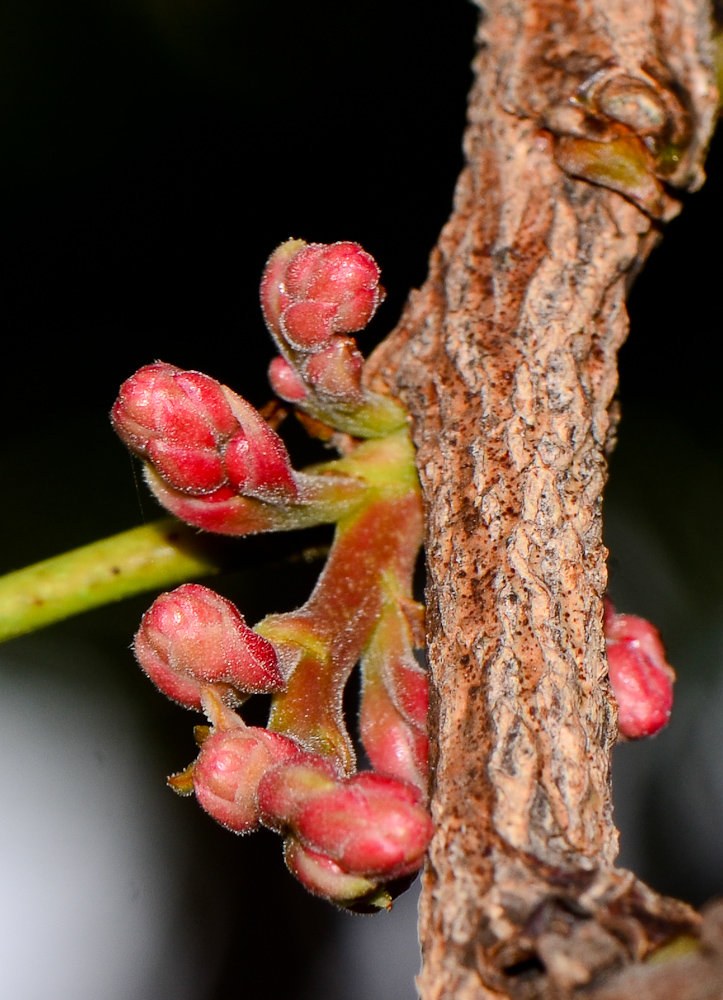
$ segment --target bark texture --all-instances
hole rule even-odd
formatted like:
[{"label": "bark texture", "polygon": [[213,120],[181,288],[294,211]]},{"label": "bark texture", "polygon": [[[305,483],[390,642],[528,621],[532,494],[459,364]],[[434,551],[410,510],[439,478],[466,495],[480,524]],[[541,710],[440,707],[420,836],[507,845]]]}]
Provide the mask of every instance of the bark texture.
[{"label": "bark texture", "polygon": [[708,6],[697,0],[492,0],[483,7],[465,147],[467,165],[459,180],[452,215],[432,255],[429,277],[422,289],[413,293],[399,326],[367,365],[371,384],[400,396],[412,413],[427,516],[429,658],[432,682],[433,808],[436,830],[424,882],[420,924],[425,965],[419,983],[423,1000],[477,1000],[498,996],[557,996],[598,983],[681,931],[699,932],[699,917],[682,904],[661,898],[614,864],[619,844],[612,816],[609,769],[617,719],[606,676],[602,619],[607,554],[601,539],[600,503],[615,424],[616,354],[627,333],[626,289],[660,234],[660,223],[676,213],[675,189],[698,187],[715,109]]}]

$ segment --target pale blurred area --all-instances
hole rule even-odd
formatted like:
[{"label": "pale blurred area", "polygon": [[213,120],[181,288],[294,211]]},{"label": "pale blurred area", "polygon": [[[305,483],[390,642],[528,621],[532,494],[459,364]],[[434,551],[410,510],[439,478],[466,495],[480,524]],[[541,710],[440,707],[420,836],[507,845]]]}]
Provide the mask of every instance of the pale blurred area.
[{"label": "pale blurred area", "polygon": [[[144,1000],[153,996],[186,1000],[207,995],[200,983],[209,963],[191,934],[184,912],[189,906],[187,877],[191,854],[188,832],[161,783],[154,781],[148,744],[132,706],[125,697],[115,697],[103,686],[103,659],[90,649],[39,641],[30,659],[3,651],[0,690],[0,753],[3,763],[3,792],[0,819],[0,877],[4,902],[0,914],[0,996],[22,1000],[99,1000]],[[83,687],[62,682],[63,661],[71,658],[85,667]]]},{"label": "pale blurred area", "polygon": [[0,913],[0,996],[21,1000],[206,1000],[218,997],[284,997],[412,1000],[419,963],[416,929],[416,886],[396,903],[392,913],[371,917],[350,916],[306,895],[284,870],[279,838],[268,836],[264,858],[249,858],[254,838],[240,840],[203,817],[193,800],[180,800],[164,785],[163,759],[136,704],[109,680],[109,662],[88,644],[37,638],[5,647],[0,656],[0,751],[3,763],[3,794],[0,815],[0,874],[4,903]]}]

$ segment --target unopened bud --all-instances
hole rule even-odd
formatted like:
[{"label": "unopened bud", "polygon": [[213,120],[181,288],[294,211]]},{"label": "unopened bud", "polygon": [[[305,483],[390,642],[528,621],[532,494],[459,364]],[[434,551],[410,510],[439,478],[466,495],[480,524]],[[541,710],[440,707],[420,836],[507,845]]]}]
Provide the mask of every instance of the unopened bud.
[{"label": "unopened bud", "polygon": [[370,897],[379,899],[373,909],[389,908],[391,904],[391,896],[378,888],[378,883],[358,875],[350,875],[329,857],[305,847],[293,837],[288,837],[284,844],[284,858],[289,871],[311,892],[343,907],[348,907]]},{"label": "unopened bud", "polygon": [[621,736],[627,739],[635,739],[655,734],[668,723],[672,709],[675,672],[665,659],[665,651],[658,632],[649,622],[636,616],[616,614],[610,603],[606,601],[605,627],[610,683],[618,705],[618,722]]},{"label": "unopened bud", "polygon": [[277,357],[272,360],[269,369],[269,380],[273,390],[280,398],[289,403],[300,403],[307,394],[307,389],[303,381],[292,366],[283,357]]},{"label": "unopened bud", "polygon": [[426,789],[428,777],[428,738],[425,731],[409,724],[403,717],[392,702],[384,688],[380,686],[364,692],[359,722],[361,739],[370,763],[374,771],[406,781],[422,789]]},{"label": "unopened bud", "polygon": [[361,378],[363,366],[363,359],[353,340],[347,338],[335,337],[329,346],[314,354],[307,360],[304,369],[306,379],[318,392],[330,397],[350,400],[357,397],[361,400]]},{"label": "unopened bud", "polygon": [[262,281],[262,303],[268,324],[298,350],[314,350],[336,334],[347,334],[363,329],[370,320],[385,295],[379,283],[380,271],[374,259],[356,242],[340,242],[329,244],[306,244],[302,241],[289,241],[278,248],[268,261]]},{"label": "unopened bud", "polygon": [[360,710],[360,736],[374,771],[412,783],[426,791],[428,776],[428,743],[426,721],[428,705],[428,676],[413,656],[411,628],[402,609],[396,602],[385,607],[371,640],[362,658],[362,698]]},{"label": "unopened bud", "polygon": [[306,397],[306,384],[329,401],[360,406],[364,398],[361,386],[362,358],[349,334],[362,329],[370,320],[385,295],[379,283],[380,272],[375,260],[356,243],[307,244],[302,241],[289,241],[278,248],[267,262],[261,287],[262,304],[267,323],[285,355],[290,368],[295,368],[298,384],[278,363],[271,373],[275,390],[287,401],[300,402]]},{"label": "unopened bud", "polygon": [[240,495],[280,502],[297,500],[298,490],[288,453],[280,436],[273,431],[254,408],[243,399],[224,387],[224,392],[238,421],[240,428],[227,444],[224,457],[230,486]]},{"label": "unopened bud", "polygon": [[275,769],[267,775],[262,788],[259,789],[259,802],[262,819],[265,825],[280,832],[291,825],[303,804],[321,794],[333,792],[339,780],[339,772],[331,761],[316,754],[305,753],[293,760],[293,765]]},{"label": "unopened bud", "polygon": [[284,689],[284,679],[279,668],[276,651],[270,642],[247,626],[242,615],[232,603],[206,587],[196,584],[185,584],[171,592],[162,594],[145,614],[135,640],[135,654],[143,670],[168,697],[190,708],[202,709],[202,689],[209,684],[217,685],[227,701],[235,702],[239,692],[265,693]]},{"label": "unopened bud", "polygon": [[258,799],[263,823],[276,827],[290,829],[306,848],[328,856],[349,874],[393,878],[416,871],[421,864],[432,833],[431,818],[422,806],[419,790],[397,780],[370,772],[361,773],[344,780],[335,780],[320,770],[291,761],[266,773],[259,786]]},{"label": "unopened bud", "polygon": [[201,807],[223,825],[239,833],[245,833],[255,828],[259,822],[257,799],[258,786],[268,769],[299,753],[297,745],[288,737],[264,729],[242,726],[213,733],[204,743],[193,770],[193,783],[195,795]]},{"label": "unopened bud", "polygon": [[212,379],[198,372],[184,371],[168,364],[159,362],[143,367],[122,385],[111,415],[116,432],[131,449],[154,465],[170,485],[195,495],[211,492],[227,482],[219,450],[219,445],[238,429],[238,424],[220,385]]},{"label": "unopened bud", "polygon": [[294,501],[298,492],[288,454],[282,440],[247,402],[208,376],[159,362],[142,368],[123,384],[112,412],[113,424],[118,434],[130,448],[152,465],[167,484],[189,496],[205,496],[227,488],[238,494],[275,502]]}]

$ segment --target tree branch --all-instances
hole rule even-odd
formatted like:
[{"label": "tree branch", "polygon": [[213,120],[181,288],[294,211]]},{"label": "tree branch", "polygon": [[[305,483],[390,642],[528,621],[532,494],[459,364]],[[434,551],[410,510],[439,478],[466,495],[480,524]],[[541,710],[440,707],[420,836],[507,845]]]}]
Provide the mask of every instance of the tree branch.
[{"label": "tree branch", "polygon": [[[427,514],[428,619],[434,753],[432,805],[436,828],[424,884],[420,921],[425,965],[419,983],[424,1000],[533,995],[582,986],[645,954],[678,932],[698,932],[699,917],[684,904],[660,898],[627,872],[613,868],[619,841],[612,817],[609,771],[617,719],[606,676],[602,619],[606,551],[601,540],[600,500],[615,427],[616,354],[627,333],[625,292],[659,236],[660,225],[680,208],[671,191],[702,184],[702,156],[710,135],[715,109],[708,7],[693,0],[489,0],[482,18],[465,146],[467,160],[424,287],[413,293],[398,327],[368,365],[371,384],[399,395],[411,411]],[[572,958],[564,950],[584,932],[587,936]]]}]

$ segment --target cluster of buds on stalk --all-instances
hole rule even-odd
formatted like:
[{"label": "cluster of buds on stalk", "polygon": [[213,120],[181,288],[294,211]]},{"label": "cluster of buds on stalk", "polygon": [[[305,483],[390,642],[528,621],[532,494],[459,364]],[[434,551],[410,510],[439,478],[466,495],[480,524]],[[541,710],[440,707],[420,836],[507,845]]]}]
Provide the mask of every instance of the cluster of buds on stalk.
[{"label": "cluster of buds on stalk", "polygon": [[300,240],[290,240],[277,248],[268,261],[261,284],[261,301],[266,322],[281,355],[272,361],[269,374],[272,387],[281,398],[342,431],[361,437],[377,437],[406,424],[405,412],[393,401],[365,390],[362,384],[363,359],[351,334],[360,331],[369,323],[386,294],[379,283],[380,271],[375,260],[356,243],[308,244]]},{"label": "cluster of buds on stalk", "polygon": [[[345,437],[344,456],[304,471],[295,471],[282,439],[250,404],[212,378],[159,361],[142,368],[123,384],[111,415],[119,436],[145,463],[145,476],[157,499],[176,516],[199,528],[233,536],[329,524],[337,526],[329,557],[309,601],[295,612],[269,616],[251,628],[231,601],[194,582],[160,595],[144,616],[133,647],[142,669],[163,693],[186,708],[205,712],[210,725],[195,727],[200,753],[190,766],[168,780],[177,792],[194,795],[204,810],[229,829],[242,834],[264,825],[282,834],[287,868],[310,890],[345,907],[369,911],[385,907],[421,866],[432,829],[425,803],[427,783],[427,676],[413,652],[422,642],[423,608],[412,597],[412,580],[422,533],[421,501],[405,411],[397,402],[369,391],[362,384],[362,358],[350,334],[364,328],[384,296],[376,261],[357,244],[345,242],[325,246],[294,240],[283,244],[269,259],[262,282],[263,315],[280,351],[269,374],[279,397]],[[341,706],[345,687],[357,663],[362,677],[358,738],[373,770],[360,772]],[[267,728],[248,726],[237,709],[253,694],[272,695]]]},{"label": "cluster of buds on stalk", "polygon": [[[260,286],[264,318],[281,354],[271,364],[270,379],[277,394],[344,444],[342,457],[300,472],[294,469],[282,439],[250,404],[210,377],[158,361],[142,368],[122,386],[111,416],[119,436],[145,463],[146,480],[161,505],[192,526],[229,536],[335,524],[335,534],[327,562],[308,601],[294,612],[271,615],[250,628],[235,605],[202,585],[188,583],[158,597],[143,618],[133,647],[141,667],[162,692],[183,706],[205,713],[210,725],[196,727],[198,758],[168,781],[177,792],[194,795],[210,816],[239,834],[263,825],[283,835],[286,866],[308,889],[342,906],[360,910],[384,909],[420,867],[433,829],[425,805],[428,780],[428,676],[414,654],[423,643],[424,608],[413,599],[412,580],[422,536],[421,498],[405,410],[395,401],[367,390],[362,379],[363,360],[351,335],[366,326],[384,297],[376,262],[356,243],[321,245],[291,239],[271,254]],[[620,732],[626,739],[651,734],[668,720],[673,678],[655,630],[642,620],[608,610],[605,621],[612,685],[620,707]],[[373,770],[360,772],[342,708],[344,689],[357,663],[362,677],[358,738]],[[254,694],[272,695],[267,728],[248,726],[236,709]]]}]

